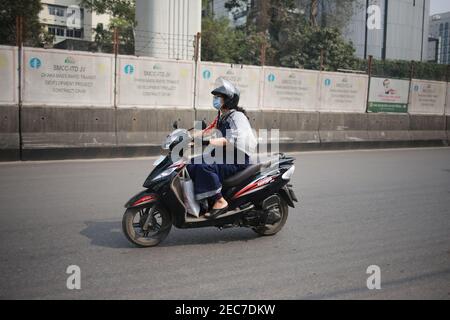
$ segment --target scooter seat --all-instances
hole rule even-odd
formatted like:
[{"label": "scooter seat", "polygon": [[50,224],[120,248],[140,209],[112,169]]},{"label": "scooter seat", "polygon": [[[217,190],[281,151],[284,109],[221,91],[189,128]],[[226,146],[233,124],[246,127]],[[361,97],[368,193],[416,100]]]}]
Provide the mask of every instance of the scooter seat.
[{"label": "scooter seat", "polygon": [[259,172],[263,164],[253,164],[243,170],[232,176],[228,178],[223,181],[223,186],[226,187],[232,187],[238,185],[243,182],[250,177],[254,175]]}]

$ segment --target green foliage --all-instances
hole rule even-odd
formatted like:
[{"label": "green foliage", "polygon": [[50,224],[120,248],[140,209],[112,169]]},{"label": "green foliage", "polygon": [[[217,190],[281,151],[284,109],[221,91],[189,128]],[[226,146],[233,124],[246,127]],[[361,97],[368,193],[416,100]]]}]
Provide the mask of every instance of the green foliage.
[{"label": "green foliage", "polygon": [[[321,28],[310,25],[309,15],[305,15],[305,10],[299,10],[294,0],[261,0],[257,6],[249,13],[247,25],[234,29],[230,27],[225,19],[215,21],[208,17],[204,19],[202,26],[202,60],[252,64],[260,64],[262,47],[266,47],[266,65],[313,69],[320,69],[320,58],[322,48],[324,53],[324,70],[336,70],[340,68],[351,69],[355,63],[354,50],[351,44],[344,40],[337,29],[325,27]],[[245,1],[237,0],[229,0],[226,5],[229,9],[245,5]],[[351,0],[345,1],[351,4]]]},{"label": "green foliage", "polygon": [[[273,65],[278,66],[320,70],[320,58],[323,49],[323,61],[325,70],[334,71],[340,68],[344,69],[348,69],[352,68],[355,62],[354,47],[343,38],[337,28],[331,28],[327,26],[318,27],[312,22],[309,10],[312,2],[311,0],[303,0],[298,7],[291,1],[283,0],[285,1],[278,1],[278,6],[271,15],[271,21],[269,30],[270,36],[270,45],[274,49],[275,53],[274,57],[268,61]],[[330,5],[331,6],[336,6],[324,0],[315,1],[318,6]],[[354,2],[353,0],[346,0],[341,4],[346,8]],[[345,13],[341,13],[346,17],[350,16],[352,11]]]},{"label": "green foliage", "polygon": [[352,15],[356,11],[363,8],[365,5],[365,1],[347,0],[298,0],[298,5],[309,17],[311,23],[311,7],[317,6],[316,19],[317,26],[324,28],[336,28],[340,29],[344,28]]},{"label": "green foliage", "polygon": [[45,42],[49,40],[49,36],[44,33],[39,21],[38,15],[42,8],[40,0],[0,0],[0,43],[5,44],[14,45],[16,42],[16,16],[23,16],[23,41],[25,46],[42,46]]},{"label": "green foliage", "polygon": [[240,51],[239,46],[242,36],[240,32],[231,28],[229,24],[229,20],[225,18],[215,20],[210,17],[204,17],[202,20],[202,31],[201,50],[202,60],[209,61],[231,63],[236,63],[239,59],[239,53]]},{"label": "green foliage", "polygon": [[285,67],[301,68],[319,70],[320,66],[321,53],[323,49],[323,64],[324,70],[331,71],[335,71],[339,69],[352,69],[355,64],[354,49],[352,45],[344,40],[337,29],[325,28],[316,28],[304,23],[290,32],[286,31],[285,40],[276,44],[277,52],[275,61],[279,61],[279,65]]},{"label": "green foliage", "polygon": [[251,27],[244,30],[240,30],[239,45],[238,57],[236,63],[251,65],[261,65],[261,51],[263,46],[267,47],[266,48],[266,65],[272,58],[275,54],[275,49],[268,44],[267,34],[259,32],[258,34],[254,28]]},{"label": "green foliage", "polygon": [[[420,79],[429,80],[446,81],[446,74],[448,69],[447,65],[423,62],[413,62],[401,60],[373,60],[372,65],[372,76],[408,79],[411,77],[411,72],[413,72],[412,77]],[[358,66],[363,70],[367,70],[367,61],[359,60]],[[415,65],[411,68],[412,63]]]},{"label": "green foliage", "polygon": [[99,14],[108,14],[112,16],[108,29],[105,29],[103,25],[99,24],[93,28],[95,35],[95,40],[98,50],[104,52],[112,52],[113,48],[113,33],[115,28],[117,28],[120,44],[119,49],[119,53],[124,54],[134,54],[134,48],[135,42],[133,29],[136,27],[135,14],[135,0],[81,0],[79,5],[91,11],[94,11]]},{"label": "green foliage", "polygon": [[414,62],[414,72],[413,74],[414,78],[429,80],[447,81],[447,77],[449,69],[447,65],[433,63],[421,62]]},{"label": "green foliage", "polygon": [[[435,63],[399,60],[380,60],[372,59],[372,76],[379,77],[385,77],[401,79],[409,79],[411,76],[411,72],[413,72],[412,77],[418,79],[442,81],[446,81],[447,77],[447,74],[450,70],[448,65],[438,64]],[[368,60],[356,59],[353,69],[368,72]]]},{"label": "green foliage", "polygon": [[387,61],[379,60],[373,60],[372,65],[372,74],[375,76],[389,77],[400,78],[409,78],[411,73],[411,64],[409,61],[393,60],[385,60]]},{"label": "green foliage", "polygon": [[109,14],[115,18],[119,18],[130,23],[131,25],[135,25],[135,0],[80,0],[80,6],[89,10],[94,11],[99,14]]},{"label": "green foliage", "polygon": [[111,53],[113,50],[113,34],[109,29],[105,29],[103,24],[99,23],[93,30],[95,34],[94,40],[96,44],[98,52],[102,52]]}]

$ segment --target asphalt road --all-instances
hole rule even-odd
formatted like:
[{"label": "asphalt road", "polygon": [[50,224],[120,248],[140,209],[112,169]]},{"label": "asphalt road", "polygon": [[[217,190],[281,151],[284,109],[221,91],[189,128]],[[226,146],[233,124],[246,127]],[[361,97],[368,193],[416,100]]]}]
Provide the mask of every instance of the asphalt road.
[{"label": "asphalt road", "polygon": [[[141,185],[152,166],[152,159],[39,162],[0,164],[0,298],[67,299],[315,299],[450,299],[450,148],[296,153],[296,171],[293,181],[296,193],[301,197],[301,203],[291,211],[285,228],[274,237],[259,237],[249,229],[229,229],[221,231],[214,228],[187,230],[173,229],[168,238],[158,248],[136,249],[126,240],[121,231],[122,206],[130,196],[141,190]],[[77,264],[81,269],[81,290],[67,290],[66,285],[66,267]],[[381,290],[369,290],[366,285],[367,267],[375,264],[381,269]]]}]

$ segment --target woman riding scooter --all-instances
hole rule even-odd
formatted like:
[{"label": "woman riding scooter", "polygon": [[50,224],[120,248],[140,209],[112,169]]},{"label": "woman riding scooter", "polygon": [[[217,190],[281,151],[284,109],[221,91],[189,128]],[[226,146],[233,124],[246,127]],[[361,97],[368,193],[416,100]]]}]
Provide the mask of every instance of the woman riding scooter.
[{"label": "woman riding scooter", "polygon": [[[218,116],[203,132],[203,134],[208,134],[215,129],[219,136],[214,138],[209,139],[209,144],[214,147],[215,151],[222,147],[222,152],[223,158],[217,159],[212,164],[210,161],[190,164],[187,167],[188,172],[194,183],[195,196],[198,201],[210,200],[212,204],[210,211],[204,215],[208,218],[214,218],[228,211],[228,204],[222,195],[222,182],[227,178],[234,175],[238,172],[244,170],[251,162],[251,158],[256,149],[257,141],[254,135],[246,113],[244,109],[238,106],[240,95],[239,90],[230,82],[222,78],[218,78],[215,84],[215,88],[211,93],[213,96],[213,106],[218,112]],[[215,152],[216,157],[219,152]]]}]

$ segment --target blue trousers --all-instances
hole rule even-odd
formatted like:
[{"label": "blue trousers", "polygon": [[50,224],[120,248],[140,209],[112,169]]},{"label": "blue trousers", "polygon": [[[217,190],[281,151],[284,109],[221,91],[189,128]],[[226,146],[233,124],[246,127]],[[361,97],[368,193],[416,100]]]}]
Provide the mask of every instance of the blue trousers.
[{"label": "blue trousers", "polygon": [[199,164],[188,164],[187,169],[190,176],[194,183],[195,196],[198,201],[207,198],[214,197],[216,200],[222,197],[221,191],[222,189],[222,182],[229,177],[234,175],[238,172],[245,169],[249,164],[210,164],[203,163]]}]

